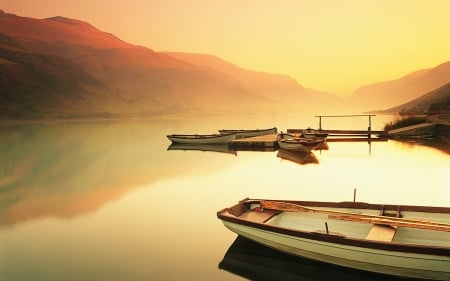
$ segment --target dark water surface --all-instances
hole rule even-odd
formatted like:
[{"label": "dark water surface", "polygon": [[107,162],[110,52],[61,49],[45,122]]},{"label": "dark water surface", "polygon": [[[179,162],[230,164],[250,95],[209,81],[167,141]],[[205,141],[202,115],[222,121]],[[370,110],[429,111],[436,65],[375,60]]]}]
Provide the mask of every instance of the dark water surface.
[{"label": "dark water surface", "polygon": [[[442,150],[418,144],[394,141],[380,142],[329,142],[328,150],[314,151],[312,163],[297,163],[280,157],[277,151],[238,151],[234,153],[168,150],[170,143],[165,136],[171,133],[212,133],[223,128],[265,128],[276,126],[281,130],[293,128],[317,127],[317,120],[312,116],[242,116],[155,119],[120,121],[62,122],[0,125],[0,280],[241,280],[246,278],[270,280],[268,273],[246,260],[251,253],[233,250],[236,235],[227,230],[216,217],[216,212],[246,197],[281,199],[336,201],[353,200],[353,189],[357,188],[357,200],[375,203],[450,206],[450,155]],[[324,280],[335,273],[351,280],[391,280],[334,268],[315,269],[307,262],[295,261],[302,270],[294,271],[283,280]],[[323,120],[323,127],[329,129],[367,129],[367,119]],[[374,129],[379,129],[393,117],[377,116],[372,120]],[[263,262],[271,261],[274,254],[264,252]],[[281,266],[292,263],[291,259],[280,257]],[[242,268],[249,270],[257,269],[250,276]],[[250,245],[261,258],[260,250]],[[230,266],[230,250],[233,260]]]}]

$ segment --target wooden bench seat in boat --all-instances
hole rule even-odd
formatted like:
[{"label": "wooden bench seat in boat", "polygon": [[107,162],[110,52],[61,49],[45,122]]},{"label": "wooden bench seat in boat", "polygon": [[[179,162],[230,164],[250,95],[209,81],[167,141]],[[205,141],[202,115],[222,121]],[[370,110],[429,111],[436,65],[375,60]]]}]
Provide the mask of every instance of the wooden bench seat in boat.
[{"label": "wooden bench seat in boat", "polygon": [[242,218],[251,221],[257,222],[259,223],[263,223],[267,221],[274,216],[280,213],[280,211],[270,210],[265,209],[263,210],[259,208],[255,208],[253,209],[248,211],[239,216]]},{"label": "wooden bench seat in boat", "polygon": [[371,240],[386,242],[392,242],[393,239],[397,230],[397,227],[395,227],[387,225],[378,224],[374,224],[371,228],[366,238],[366,239]]}]

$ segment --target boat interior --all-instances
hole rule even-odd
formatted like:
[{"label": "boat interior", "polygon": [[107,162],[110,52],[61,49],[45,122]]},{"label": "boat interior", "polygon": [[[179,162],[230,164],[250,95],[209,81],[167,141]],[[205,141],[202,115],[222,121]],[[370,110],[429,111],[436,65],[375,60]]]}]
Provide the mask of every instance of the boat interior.
[{"label": "boat interior", "polygon": [[[242,201],[238,204],[225,210],[230,215],[242,220],[287,229],[304,232],[328,234],[353,239],[359,239],[388,242],[445,247],[450,248],[449,229],[434,228],[433,225],[444,225],[448,228],[450,221],[450,214],[443,212],[430,212],[407,210],[402,211],[400,207],[391,206],[375,205],[380,208],[350,207],[316,206],[312,209],[295,211],[266,208],[258,201]],[[365,216],[384,219],[395,218],[401,218],[400,221],[413,221],[414,223],[403,226],[389,224],[384,221],[377,223],[364,220]],[[422,227],[422,223],[426,226],[430,223],[430,227]],[[415,222],[419,222],[419,229]],[[361,206],[368,205],[362,202]]]}]

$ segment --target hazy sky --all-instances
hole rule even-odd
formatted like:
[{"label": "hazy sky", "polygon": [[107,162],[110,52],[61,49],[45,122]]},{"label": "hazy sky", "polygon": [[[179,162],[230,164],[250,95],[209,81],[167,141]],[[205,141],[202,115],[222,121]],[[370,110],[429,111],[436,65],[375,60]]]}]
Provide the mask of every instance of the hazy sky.
[{"label": "hazy sky", "polygon": [[22,16],[42,18],[60,15],[83,20],[130,43],[145,46],[158,51],[178,51],[216,55],[241,67],[265,72],[288,74],[305,87],[332,92],[339,95],[348,95],[361,85],[398,78],[415,70],[432,67],[450,60],[450,0],[256,0],[64,0],[1,0],[0,9]]}]

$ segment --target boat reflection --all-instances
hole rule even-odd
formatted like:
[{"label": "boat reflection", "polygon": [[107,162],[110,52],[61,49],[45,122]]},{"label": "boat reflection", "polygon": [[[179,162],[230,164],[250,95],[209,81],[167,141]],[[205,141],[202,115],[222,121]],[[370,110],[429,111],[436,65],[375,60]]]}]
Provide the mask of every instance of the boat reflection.
[{"label": "boat reflection", "polygon": [[272,281],[281,280],[297,280],[320,281],[330,280],[363,281],[404,281],[413,279],[398,278],[393,276],[372,273],[364,271],[341,267],[290,255],[280,252],[264,246],[240,236],[238,236],[225,254],[218,267],[229,272],[251,280],[268,280]]},{"label": "boat reflection", "polygon": [[301,165],[310,164],[316,164],[320,163],[312,151],[284,149],[280,148],[277,153],[277,157],[297,163]]},{"label": "boat reflection", "polygon": [[189,150],[194,151],[211,152],[215,152],[232,154],[237,155],[237,151],[230,148],[228,144],[191,144],[177,143],[173,143],[166,149],[169,150],[181,150],[185,151]]},{"label": "boat reflection", "polygon": [[329,150],[329,146],[327,140],[324,140],[324,141],[318,144],[314,149],[316,151]]}]

